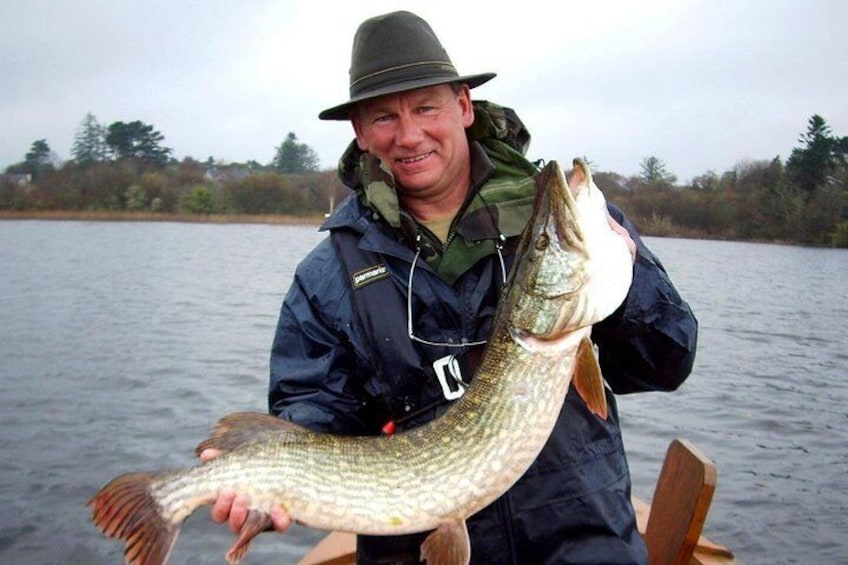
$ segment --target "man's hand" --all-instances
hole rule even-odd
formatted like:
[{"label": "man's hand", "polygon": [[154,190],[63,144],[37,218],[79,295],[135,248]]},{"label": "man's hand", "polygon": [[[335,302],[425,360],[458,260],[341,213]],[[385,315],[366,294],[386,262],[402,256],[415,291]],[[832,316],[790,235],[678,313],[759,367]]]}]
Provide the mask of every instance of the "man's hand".
[{"label": "man's hand", "polygon": [[636,254],[637,252],[635,243],[627,230],[622,226],[608,213],[607,214],[608,222],[612,230],[619,234],[624,239],[630,253],[632,262],[635,263],[636,259]]},{"label": "man's hand", "polygon": [[[224,492],[218,497],[211,510],[211,517],[213,521],[220,524],[228,521],[230,530],[238,535],[247,518],[248,512],[248,499],[233,492]],[[269,515],[274,529],[280,533],[285,533],[291,525],[291,518],[281,507],[273,507]],[[200,459],[205,463],[220,455],[222,451],[214,449],[206,449],[200,455]]]}]

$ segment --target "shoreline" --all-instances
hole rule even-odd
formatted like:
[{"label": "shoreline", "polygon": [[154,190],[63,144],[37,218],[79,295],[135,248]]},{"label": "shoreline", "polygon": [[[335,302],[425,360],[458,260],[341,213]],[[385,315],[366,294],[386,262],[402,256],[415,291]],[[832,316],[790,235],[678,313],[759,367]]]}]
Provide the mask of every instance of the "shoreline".
[{"label": "shoreline", "polygon": [[[299,216],[279,214],[195,214],[177,214],[145,211],[73,210],[0,210],[0,220],[39,221],[124,222],[164,222],[187,223],[290,225],[313,226],[318,227],[327,219],[322,213],[308,216]],[[749,243],[826,248],[832,247],[824,245],[816,245],[777,240],[735,239],[695,233],[690,230],[678,232],[665,230],[655,233],[649,229],[639,235],[650,237],[692,239],[715,241],[733,241],[741,243]]]},{"label": "shoreline", "polygon": [[61,221],[101,221],[124,222],[146,222],[151,221],[185,223],[250,224],[303,225],[320,225],[324,220],[323,215],[302,216],[267,214],[250,215],[246,214],[216,214],[202,215],[161,213],[138,211],[119,211],[97,210],[83,211],[67,210],[31,211],[18,211],[0,210],[0,220],[38,220]]}]

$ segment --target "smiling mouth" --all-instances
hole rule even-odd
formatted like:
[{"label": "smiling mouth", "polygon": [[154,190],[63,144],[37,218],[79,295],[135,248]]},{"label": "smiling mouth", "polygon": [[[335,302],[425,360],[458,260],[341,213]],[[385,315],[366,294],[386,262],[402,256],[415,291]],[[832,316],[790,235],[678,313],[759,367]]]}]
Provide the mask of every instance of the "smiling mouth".
[{"label": "smiling mouth", "polygon": [[412,157],[402,158],[398,158],[397,161],[403,164],[412,164],[423,160],[433,154],[433,151],[431,151],[426,153],[418,155]]}]

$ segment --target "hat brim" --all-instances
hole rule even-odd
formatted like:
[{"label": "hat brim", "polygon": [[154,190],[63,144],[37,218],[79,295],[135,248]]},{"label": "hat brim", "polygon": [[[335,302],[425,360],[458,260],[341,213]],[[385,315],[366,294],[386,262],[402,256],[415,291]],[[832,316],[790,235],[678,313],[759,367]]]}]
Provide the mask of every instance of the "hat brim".
[{"label": "hat brim", "polygon": [[354,97],[342,104],[332,107],[321,112],[318,117],[322,120],[350,120],[350,110],[356,103],[388,94],[443,84],[456,83],[466,83],[471,89],[481,85],[495,77],[497,73],[482,73],[455,77],[447,77],[443,75],[436,77],[426,77],[412,81],[405,81],[394,84],[389,84],[377,89],[369,91],[365,94]]}]

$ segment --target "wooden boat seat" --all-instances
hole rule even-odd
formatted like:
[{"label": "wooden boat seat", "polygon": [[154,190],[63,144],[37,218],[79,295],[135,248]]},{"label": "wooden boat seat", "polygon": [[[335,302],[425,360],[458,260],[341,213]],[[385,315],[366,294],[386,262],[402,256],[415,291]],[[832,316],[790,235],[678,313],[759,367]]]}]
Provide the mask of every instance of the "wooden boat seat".
[{"label": "wooden boat seat", "polygon": [[[716,485],[716,466],[692,444],[684,439],[675,439],[670,444],[656,485],[653,499],[650,504],[638,498],[633,498],[639,529],[644,537],[652,565],[727,565],[736,563],[733,555],[728,549],[705,538],[701,534]],[[349,565],[355,563],[356,538],[354,534],[339,532],[332,532],[322,539],[304,559],[300,561],[300,565]]]},{"label": "wooden boat seat", "polygon": [[634,498],[633,502],[637,512],[637,520],[648,550],[650,563],[657,565],[686,565],[692,563],[708,565],[717,565],[735,562],[732,554],[728,549],[707,540],[701,536],[716,485],[717,473],[715,464],[685,439],[675,439],[669,445],[650,505]]}]

